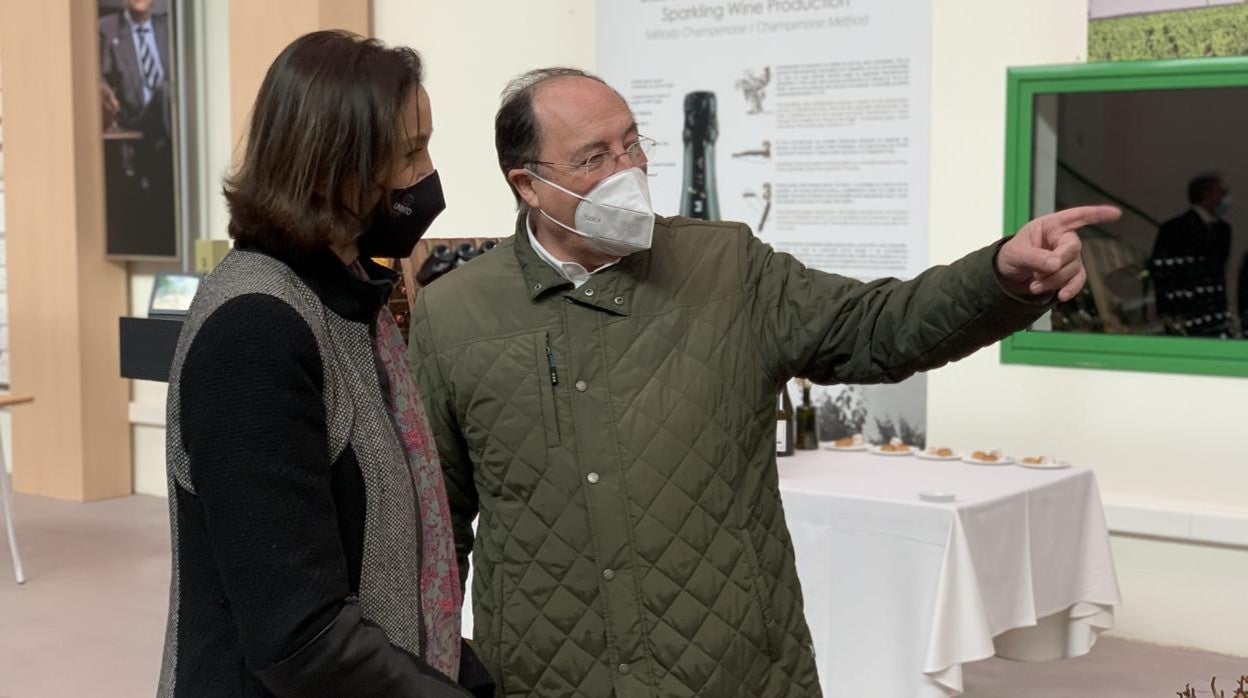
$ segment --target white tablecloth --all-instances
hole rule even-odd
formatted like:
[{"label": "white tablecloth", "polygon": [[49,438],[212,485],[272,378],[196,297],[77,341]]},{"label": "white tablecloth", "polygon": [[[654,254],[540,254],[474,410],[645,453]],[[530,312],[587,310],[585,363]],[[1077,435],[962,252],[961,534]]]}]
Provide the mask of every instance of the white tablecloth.
[{"label": "white tablecloth", "polygon": [[[1093,473],[1085,469],[1040,470],[821,451],[780,459],[780,484],[825,696],[950,696],[962,693],[962,664],[999,654],[1024,660],[1082,655],[1090,650],[1100,632],[1113,626],[1113,610],[1120,598],[1100,496]],[[920,491],[953,492],[957,498],[952,504],[933,504],[918,499]]]}]

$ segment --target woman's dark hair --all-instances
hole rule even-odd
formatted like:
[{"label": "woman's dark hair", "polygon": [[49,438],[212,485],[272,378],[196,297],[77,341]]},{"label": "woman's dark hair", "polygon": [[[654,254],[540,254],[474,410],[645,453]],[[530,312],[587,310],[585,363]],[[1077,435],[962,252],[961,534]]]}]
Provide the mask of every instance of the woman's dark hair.
[{"label": "woman's dark hair", "polygon": [[[319,31],[299,37],[280,54],[264,77],[253,110],[242,164],[225,180],[224,191],[231,215],[229,233],[239,247],[258,248],[276,254],[294,255],[352,240],[359,232],[379,191],[388,209],[386,178],[392,165],[402,156],[403,138],[395,130],[406,103],[422,81],[422,60],[414,50],[402,47],[388,48],[380,42],[343,31]],[[407,128],[414,134],[419,125],[411,124]]]}]

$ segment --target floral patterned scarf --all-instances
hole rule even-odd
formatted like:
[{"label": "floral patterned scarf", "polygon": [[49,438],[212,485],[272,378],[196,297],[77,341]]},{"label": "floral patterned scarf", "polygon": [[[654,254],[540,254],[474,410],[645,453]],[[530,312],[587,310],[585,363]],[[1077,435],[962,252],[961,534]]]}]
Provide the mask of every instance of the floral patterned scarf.
[{"label": "floral patterned scarf", "polygon": [[461,647],[461,616],[462,596],[448,500],[439,459],[419,390],[410,368],[406,346],[396,319],[388,307],[382,307],[377,322],[375,345],[388,404],[403,442],[414,479],[421,528],[420,597],[425,633],[423,651],[425,662],[453,680],[457,680]]}]

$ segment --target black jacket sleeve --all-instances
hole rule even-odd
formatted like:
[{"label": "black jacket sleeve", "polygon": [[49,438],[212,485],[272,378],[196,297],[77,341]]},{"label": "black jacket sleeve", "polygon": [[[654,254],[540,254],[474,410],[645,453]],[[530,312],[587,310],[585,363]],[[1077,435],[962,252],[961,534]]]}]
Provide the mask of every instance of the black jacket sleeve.
[{"label": "black jacket sleeve", "polygon": [[190,457],[190,481],[203,512],[211,552],[235,623],[248,668],[273,693],[283,696],[463,696],[467,694],[415,657],[390,644],[383,629],[364,621],[358,606],[350,598],[349,578],[332,490],[320,352],[310,328],[290,306],[270,296],[257,294],[238,297],[221,306],[207,319],[193,340],[180,376],[179,409],[183,443]]}]

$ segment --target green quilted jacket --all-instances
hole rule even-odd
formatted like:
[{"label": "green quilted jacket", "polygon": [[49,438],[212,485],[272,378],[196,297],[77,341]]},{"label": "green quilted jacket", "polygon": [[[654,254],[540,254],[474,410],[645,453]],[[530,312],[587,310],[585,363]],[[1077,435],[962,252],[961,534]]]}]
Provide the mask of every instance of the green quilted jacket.
[{"label": "green quilted jacket", "polygon": [[778,491],[775,445],[777,391],[797,375],[822,383],[890,383],[960,358],[1034,321],[1047,307],[1013,298],[1001,288],[994,270],[995,245],[904,283],[892,280],[865,283],[808,269],[756,239],[745,225],[660,217],[650,251],[630,256],[576,289],[536,255],[520,221],[515,237],[421,292],[412,316],[411,350],[446,476],[462,576],[472,555],[475,646],[498,683],[498,696],[675,696],[748,697],[817,696],[820,692],[792,547]]}]

